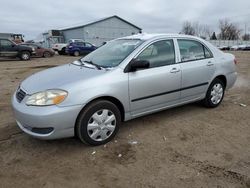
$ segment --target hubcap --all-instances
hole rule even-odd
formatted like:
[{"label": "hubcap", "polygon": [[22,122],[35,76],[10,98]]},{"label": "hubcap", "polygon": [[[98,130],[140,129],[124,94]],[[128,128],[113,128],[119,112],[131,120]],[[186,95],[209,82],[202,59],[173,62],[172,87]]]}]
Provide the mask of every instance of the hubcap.
[{"label": "hubcap", "polygon": [[43,55],[46,57],[50,57],[50,53],[47,52]]},{"label": "hubcap", "polygon": [[75,56],[79,56],[79,52],[77,51],[75,51],[74,54]]},{"label": "hubcap", "polygon": [[221,84],[219,83],[218,83],[214,85],[211,91],[211,102],[216,105],[217,104],[220,102],[223,96],[223,88]]},{"label": "hubcap", "polygon": [[23,59],[27,60],[29,57],[29,55],[25,53],[25,54],[22,55]]},{"label": "hubcap", "polygon": [[110,137],[114,131],[116,126],[116,118],[113,112],[107,109],[103,109],[94,113],[91,117],[88,122],[87,129],[89,137],[95,141],[103,141]]}]

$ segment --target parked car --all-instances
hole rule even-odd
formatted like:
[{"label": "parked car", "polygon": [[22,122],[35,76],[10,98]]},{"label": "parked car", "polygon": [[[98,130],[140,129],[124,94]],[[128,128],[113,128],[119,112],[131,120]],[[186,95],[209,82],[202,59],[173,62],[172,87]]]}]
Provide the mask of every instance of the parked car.
[{"label": "parked car", "polygon": [[242,50],[245,51],[250,51],[250,45],[246,45],[246,47]]},{"label": "parked car", "polygon": [[66,53],[70,55],[78,56],[83,54],[87,54],[97,49],[98,48],[90,43],[86,42],[75,41],[77,42],[71,42],[67,45],[66,49]]},{"label": "parked car", "polygon": [[219,46],[218,48],[223,51],[227,51],[231,49],[230,48],[229,46]]},{"label": "parked car", "polygon": [[66,54],[65,50],[66,50],[67,43],[57,43],[53,45],[52,48],[56,53],[57,51],[59,55],[65,55]]},{"label": "parked car", "polygon": [[243,51],[248,49],[250,47],[247,45],[237,45],[230,47],[230,50],[236,51],[237,50],[243,50]]},{"label": "parked car", "polygon": [[27,46],[21,45],[19,45],[8,39],[4,38],[0,38],[0,57],[6,57],[17,58],[17,57],[21,59],[22,60],[29,60],[31,56],[31,55],[35,53],[35,49]]},{"label": "parked car", "polygon": [[35,49],[35,54],[34,52],[33,56],[38,57],[43,57],[47,58],[51,57],[55,55],[55,52],[51,49],[47,48],[43,48],[43,47],[37,44],[33,43],[22,43],[22,45],[28,46]]},{"label": "parked car", "polygon": [[140,34],[114,40],[109,42],[86,56],[72,63],[49,69],[32,75],[23,81],[17,89],[12,98],[12,105],[18,126],[26,133],[34,137],[45,139],[54,139],[77,136],[82,142],[93,145],[98,145],[106,143],[112,139],[116,134],[122,121],[126,121],[169,108],[201,100],[206,107],[213,108],[219,106],[223,99],[225,90],[230,88],[234,85],[237,76],[234,55],[223,52],[211,44],[204,40],[193,36],[165,34]]}]

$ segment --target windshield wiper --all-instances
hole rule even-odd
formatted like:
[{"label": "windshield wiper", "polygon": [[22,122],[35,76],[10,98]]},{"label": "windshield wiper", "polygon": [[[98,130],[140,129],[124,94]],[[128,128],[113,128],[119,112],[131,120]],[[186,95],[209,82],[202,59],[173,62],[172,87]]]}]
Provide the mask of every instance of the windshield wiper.
[{"label": "windshield wiper", "polygon": [[82,61],[87,63],[93,65],[99,70],[101,70],[101,66],[92,62],[93,61],[89,61],[85,60],[86,61]]}]

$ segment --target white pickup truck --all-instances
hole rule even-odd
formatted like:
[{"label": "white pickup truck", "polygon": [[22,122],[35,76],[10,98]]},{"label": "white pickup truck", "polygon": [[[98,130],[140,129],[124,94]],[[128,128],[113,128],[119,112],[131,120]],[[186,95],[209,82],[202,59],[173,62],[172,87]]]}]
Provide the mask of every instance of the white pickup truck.
[{"label": "white pickup truck", "polygon": [[53,45],[52,48],[54,51],[58,52],[59,55],[63,55],[66,54],[65,51],[67,44],[68,43],[57,43]]}]

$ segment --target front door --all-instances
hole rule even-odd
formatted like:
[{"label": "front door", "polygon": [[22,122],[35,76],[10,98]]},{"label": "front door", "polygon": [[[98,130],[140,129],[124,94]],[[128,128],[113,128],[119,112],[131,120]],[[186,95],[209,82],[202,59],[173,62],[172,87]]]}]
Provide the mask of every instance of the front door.
[{"label": "front door", "polygon": [[130,106],[132,116],[137,116],[154,111],[159,110],[169,105],[172,105],[179,102],[180,97],[180,93],[179,89],[181,84],[181,76],[180,65],[176,63],[175,50],[173,40],[162,40],[153,43],[144,49],[135,59],[138,60],[145,60],[150,63],[150,67],[146,69],[138,70],[134,72],[129,72],[129,84]]}]

